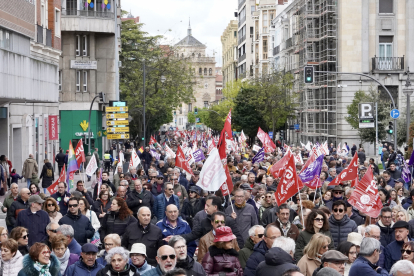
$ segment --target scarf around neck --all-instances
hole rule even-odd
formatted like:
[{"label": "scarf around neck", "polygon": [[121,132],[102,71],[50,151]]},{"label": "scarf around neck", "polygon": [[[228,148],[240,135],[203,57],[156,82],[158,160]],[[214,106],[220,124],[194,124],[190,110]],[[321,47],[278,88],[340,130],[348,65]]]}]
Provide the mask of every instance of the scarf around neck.
[{"label": "scarf around neck", "polygon": [[64,254],[61,258],[57,257],[54,252],[51,254],[56,256],[60,263],[60,271],[62,275],[63,275],[67,267],[69,258],[70,256],[70,252],[68,248],[67,248]]},{"label": "scarf around neck", "polygon": [[34,267],[38,272],[39,270],[39,276],[51,276],[51,275],[49,271],[50,265],[51,263],[49,259],[49,263],[45,265],[42,264],[37,261],[34,263]]}]

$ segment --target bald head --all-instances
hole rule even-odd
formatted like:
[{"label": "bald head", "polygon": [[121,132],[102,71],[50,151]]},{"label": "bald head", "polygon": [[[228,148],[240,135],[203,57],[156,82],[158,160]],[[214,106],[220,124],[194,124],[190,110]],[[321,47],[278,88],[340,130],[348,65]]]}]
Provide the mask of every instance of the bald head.
[{"label": "bald head", "polygon": [[22,188],[20,192],[20,197],[21,197],[23,201],[27,201],[29,199],[30,195],[30,190],[27,188]]},{"label": "bald head", "polygon": [[176,258],[170,258],[170,256],[176,256],[176,254],[174,248],[168,245],[163,245],[165,246],[162,246],[158,249],[156,259],[159,265],[162,272],[164,273],[166,272],[174,269],[176,264]]}]

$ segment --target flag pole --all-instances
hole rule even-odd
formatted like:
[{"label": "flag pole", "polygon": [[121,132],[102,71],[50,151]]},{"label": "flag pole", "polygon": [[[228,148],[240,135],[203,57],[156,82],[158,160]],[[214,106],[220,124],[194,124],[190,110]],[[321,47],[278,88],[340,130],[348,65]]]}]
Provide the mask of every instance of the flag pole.
[{"label": "flag pole", "polygon": [[299,186],[297,182],[297,184],[298,192],[300,201],[301,213],[302,218],[302,222],[305,223],[303,215],[303,210],[301,196]]},{"label": "flag pole", "polygon": [[85,172],[84,162],[82,162],[83,177],[84,186],[86,184],[85,180],[86,170]]},{"label": "flag pole", "polygon": [[231,196],[229,195],[231,195],[228,189],[228,188],[227,184],[226,186],[228,193],[230,203],[232,208],[232,212],[234,213],[234,208],[232,203]]}]

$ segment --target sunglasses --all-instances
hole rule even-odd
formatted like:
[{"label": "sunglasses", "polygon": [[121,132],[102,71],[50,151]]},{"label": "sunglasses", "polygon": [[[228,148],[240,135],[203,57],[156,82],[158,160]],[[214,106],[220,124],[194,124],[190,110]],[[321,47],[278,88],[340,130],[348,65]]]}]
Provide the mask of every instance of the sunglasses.
[{"label": "sunglasses", "polygon": [[218,221],[220,220],[215,220],[215,223],[218,224],[218,223],[225,224],[225,221],[224,220]]},{"label": "sunglasses", "polygon": [[325,220],[322,218],[315,218],[314,220],[319,222],[323,222]]},{"label": "sunglasses", "polygon": [[125,178],[122,176],[120,176],[120,178]]},{"label": "sunglasses", "polygon": [[188,192],[191,194],[192,193],[197,193],[193,191]]},{"label": "sunglasses", "polygon": [[166,190],[172,191],[173,189],[174,188],[170,188]]},{"label": "sunglasses", "polygon": [[29,234],[26,235],[21,237],[24,239],[28,239],[29,238]]},{"label": "sunglasses", "polygon": [[176,256],[174,255],[163,255],[159,258],[162,258],[160,259],[164,261],[168,259],[166,258],[171,258],[169,259],[174,260]]},{"label": "sunglasses", "polygon": [[403,249],[401,249],[401,254],[404,254],[405,251],[407,254],[410,254],[414,252],[413,250]]},{"label": "sunglasses", "polygon": [[54,204],[47,204],[47,208],[48,207],[54,206]]},{"label": "sunglasses", "polygon": [[344,211],[344,209],[336,209],[336,208],[333,210],[336,214],[336,212],[343,213]]},{"label": "sunglasses", "polygon": [[57,229],[51,229],[48,231],[55,233],[57,233]]},{"label": "sunglasses", "polygon": [[259,235],[254,235],[257,236],[259,238],[261,238],[265,235],[263,234],[257,234]]},{"label": "sunglasses", "polygon": [[78,207],[78,204],[74,204],[72,205],[68,205],[69,208],[73,208]]},{"label": "sunglasses", "polygon": [[340,191],[335,191],[334,194],[342,194],[342,192]]}]

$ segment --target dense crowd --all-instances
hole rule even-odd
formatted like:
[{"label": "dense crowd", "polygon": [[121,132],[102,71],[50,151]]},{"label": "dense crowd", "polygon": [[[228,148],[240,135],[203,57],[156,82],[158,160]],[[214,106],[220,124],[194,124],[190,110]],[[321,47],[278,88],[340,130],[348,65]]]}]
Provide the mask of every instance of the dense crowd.
[{"label": "dense crowd", "polygon": [[[167,275],[252,276],[256,275],[305,276],[341,275],[348,276],[391,275],[395,276],[414,275],[414,206],[414,189],[401,178],[402,165],[401,154],[384,145],[380,158],[384,169],[380,169],[374,159],[366,160],[364,150],[353,145],[348,154],[338,153],[332,143],[324,160],[320,177],[322,187],[316,190],[306,187],[280,206],[276,205],[276,193],[280,179],[272,177],[269,168],[283,157],[283,147],[272,153],[266,153],[263,161],[256,163],[251,162],[256,153],[248,148],[242,153],[230,152],[227,156],[227,164],[233,184],[231,194],[224,197],[221,190],[214,192],[203,191],[197,184],[204,162],[191,163],[192,175],[177,167],[174,159],[161,149],[155,158],[147,147],[139,156],[142,163],[137,167],[116,166],[112,156],[103,158],[102,182],[89,178],[86,184],[80,179],[73,190],[68,191],[67,183],[59,182],[56,193],[50,195],[39,187],[48,188],[54,180],[54,170],[51,177],[48,170],[53,168],[47,160],[38,178],[39,167],[31,155],[25,163],[22,176],[16,174],[6,157],[0,157],[0,166],[3,189],[10,189],[0,209],[6,214],[7,228],[0,227],[1,256],[0,275],[60,276]],[[349,199],[354,189],[348,180],[334,186],[327,185],[351,163],[352,154],[358,154],[358,178],[362,178],[370,165],[383,207],[378,217],[369,217],[350,204]],[[312,152],[304,147],[291,147],[291,151],[306,161]],[[64,155],[61,151],[56,159],[60,172],[64,163]],[[131,155],[131,146],[122,149],[127,163]],[[19,189],[18,182],[23,176],[27,181],[27,188]],[[297,162],[296,167],[297,174],[301,171],[303,163]],[[89,190],[85,185],[91,182]]]}]

